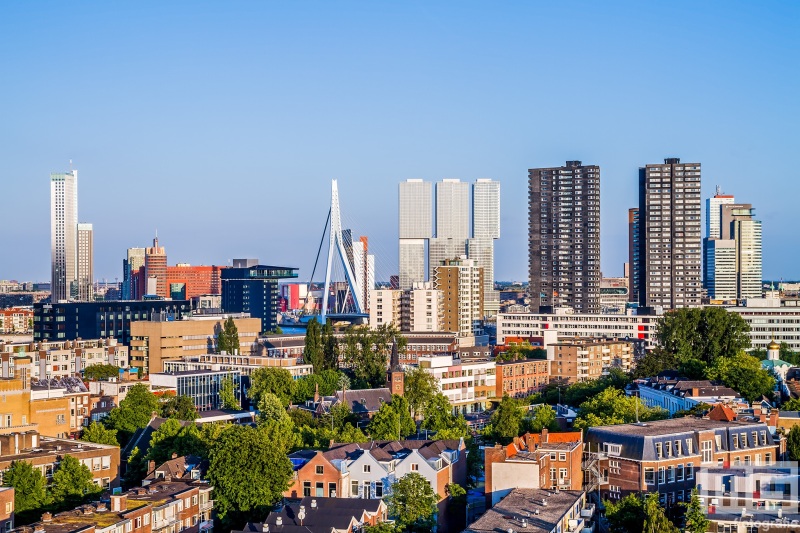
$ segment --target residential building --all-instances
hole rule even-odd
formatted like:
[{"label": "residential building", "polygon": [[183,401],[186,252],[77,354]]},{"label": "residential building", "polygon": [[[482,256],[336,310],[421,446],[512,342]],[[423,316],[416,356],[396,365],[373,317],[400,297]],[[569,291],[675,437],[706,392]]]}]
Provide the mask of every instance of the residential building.
[{"label": "residential building", "polygon": [[639,285],[640,281],[641,259],[639,218],[639,208],[631,208],[628,212],[629,252],[628,289],[629,287],[629,301],[633,303],[638,303],[640,296],[640,289]]},{"label": "residential building", "polygon": [[680,411],[687,411],[699,405],[715,405],[721,403],[732,406],[738,409],[750,407],[748,402],[736,391],[719,383],[706,380],[689,380],[685,378],[672,379],[656,377],[644,380],[637,380],[635,387],[631,392],[639,397],[647,407],[659,407],[669,412],[671,416]]},{"label": "residential building", "polygon": [[656,331],[660,316],[646,315],[636,315],[580,314],[558,309],[558,312],[549,314],[513,313],[499,314],[497,318],[497,345],[505,344],[507,337],[514,337],[524,339],[533,339],[556,335],[560,337],[590,337],[613,338],[644,342],[647,349],[655,348],[657,342]]},{"label": "residential building", "polygon": [[125,493],[111,494],[109,504],[103,501],[84,505],[75,510],[66,511],[57,514],[45,513],[41,521],[16,531],[20,533],[31,530],[43,533],[101,533],[111,531],[124,531],[128,533],[174,533],[181,530],[190,533],[210,532],[214,526],[211,517],[213,505],[211,498],[212,487],[202,481],[185,482],[158,481],[147,486],[134,488]]},{"label": "residential building", "polygon": [[595,380],[608,373],[610,368],[617,368],[625,372],[632,370],[635,361],[633,344],[625,340],[615,339],[577,338],[560,340],[547,346],[547,356],[550,363],[550,380],[560,380],[568,384],[585,381]]},{"label": "residential building", "polygon": [[394,324],[397,328],[401,323],[401,297],[404,291],[392,289],[372,289],[370,297],[372,304],[369,314],[370,314],[369,323],[374,328],[385,325]]},{"label": "residential building", "polygon": [[267,533],[276,531],[280,532],[327,533],[349,533],[362,530],[363,526],[375,526],[387,520],[387,505],[381,500],[357,500],[345,498],[325,497],[306,497],[298,502],[290,503],[284,506],[278,511],[271,512],[264,523],[248,523],[242,531],[235,531],[231,533]]},{"label": "residential building", "polygon": [[14,528],[15,508],[15,489],[12,487],[0,487],[0,531],[7,532]]},{"label": "residential building", "polygon": [[600,168],[596,165],[584,165],[579,161],[568,161],[561,167],[529,169],[529,270],[531,306],[534,311],[550,312],[557,307],[570,307],[578,313],[598,313],[600,309]]},{"label": "residential building", "polygon": [[413,283],[426,281],[426,263],[428,242],[433,236],[433,188],[431,183],[418,179],[411,179],[400,183],[399,188],[399,289],[411,288]]},{"label": "residential building", "polygon": [[76,276],[77,300],[82,301],[91,301],[94,299],[93,254],[93,224],[83,223],[77,225],[77,247]]},{"label": "residential building", "polygon": [[278,282],[282,279],[290,279],[297,278],[297,269],[293,268],[262,265],[249,265],[251,266],[226,268],[222,270],[222,303],[224,311],[230,313],[250,313],[251,317],[261,319],[261,333],[274,331],[278,325],[277,318],[279,307]]},{"label": "residential building", "polygon": [[153,241],[153,246],[145,249],[144,274],[144,296],[155,296],[166,299],[170,297],[167,284],[167,257],[165,248],[159,245],[158,237],[156,236]]},{"label": "residential building", "polygon": [[77,235],[78,213],[78,174],[76,169],[61,173],[50,173],[51,200],[50,205],[51,229],[51,301],[55,303],[69,299],[77,279]]},{"label": "residential building", "polygon": [[484,311],[487,316],[493,316],[499,311],[500,303],[499,291],[494,289],[494,241],[500,238],[500,182],[489,179],[477,179],[473,186],[472,221],[473,227],[472,238],[467,241],[467,256],[477,262],[478,266],[484,269]]},{"label": "residential building", "polygon": [[400,363],[404,365],[416,365],[421,357],[454,352],[457,344],[457,334],[453,332],[404,332],[407,342],[405,349],[400,355]]},{"label": "residential building", "polygon": [[474,260],[462,258],[458,259],[449,259],[433,269],[433,287],[437,290],[441,291],[443,303],[442,324],[442,330],[457,332],[460,337],[470,337],[482,334],[483,302],[483,285],[484,273],[482,268],[478,266]]},{"label": "residential building", "polygon": [[540,391],[549,382],[550,372],[550,360],[523,359],[511,361],[496,361],[496,388],[495,397],[500,398],[506,395],[515,398],[525,398]]},{"label": "residential building", "polygon": [[500,531],[522,531],[534,533],[573,533],[581,531],[592,530],[593,526],[590,521],[594,514],[594,504],[586,504],[585,492],[581,491],[564,491],[552,492],[544,489],[518,488],[511,491],[498,503],[465,529],[463,533],[482,533]]},{"label": "residential building", "polygon": [[217,335],[222,330],[227,319],[232,318],[238,331],[241,354],[251,354],[257,347],[258,336],[262,326],[261,320],[245,314],[200,314],[186,316],[179,320],[162,320],[159,315],[156,320],[143,318],[130,324],[131,365],[143,369],[144,374],[164,371],[164,364],[169,361],[179,361],[186,357],[193,357],[217,352]]},{"label": "residential building", "polygon": [[194,455],[180,456],[173,452],[171,459],[157,466],[153,460],[149,461],[146,475],[142,482],[143,486],[146,486],[160,480],[173,481],[184,481],[188,482],[197,481],[205,479],[208,467],[208,461]]},{"label": "residential building", "polygon": [[778,459],[779,448],[766,424],[762,422],[724,421],[687,417],[640,423],[589,428],[586,439],[590,450],[603,452],[598,465],[603,475],[599,484],[602,498],[613,500],[620,499],[631,493],[658,493],[662,504],[669,508],[689,499],[696,482],[696,471],[702,467],[730,467],[770,465]]},{"label": "residential building", "polygon": [[241,374],[237,371],[223,370],[219,371],[207,370],[192,370],[168,373],[151,373],[149,377],[152,387],[164,387],[176,390],[178,396],[189,396],[199,412],[221,409],[220,391],[224,380],[229,380],[233,383],[234,393],[238,395],[238,401],[242,402],[242,395]]},{"label": "residential building", "polygon": [[30,357],[25,356],[16,359],[17,377],[0,379],[0,394],[6,398],[0,414],[0,432],[37,430],[41,435],[58,438],[76,437],[81,430],[88,415],[89,403],[89,394],[80,379],[75,378],[31,380],[29,376]]},{"label": "residential building", "polygon": [[699,307],[701,303],[701,268],[700,195],[701,163],[681,163],[679,158],[666,158],[663,164],[652,164],[639,168],[639,192],[640,294],[639,303],[641,307],[653,310],[664,310],[687,307]]},{"label": "residential building", "polygon": [[420,331],[437,332],[441,330],[441,323],[443,310],[442,301],[442,291],[435,289],[432,282],[417,283],[415,282],[410,289],[404,290],[378,289],[371,291],[371,298],[374,303],[370,309],[370,323],[374,328],[382,325],[393,324],[402,331]]},{"label": "residential building", "polygon": [[494,360],[484,359],[460,359],[450,354],[423,356],[418,357],[419,368],[431,374],[436,378],[439,390],[448,400],[455,411],[465,414],[485,411],[497,396],[496,366]]},{"label": "residential building", "polygon": [[32,308],[26,307],[12,307],[4,309],[0,309],[0,333],[5,334],[30,334],[33,330],[33,319],[34,313]]},{"label": "residential building", "polygon": [[128,347],[120,344],[114,339],[102,339],[30,343],[0,343],[0,377],[7,378],[24,375],[35,380],[51,378],[59,379],[83,374],[87,367],[98,364],[114,365],[127,370],[129,363]]},{"label": "residential building", "polygon": [[527,433],[521,437],[515,437],[511,443],[505,446],[497,444],[492,448],[485,448],[485,485],[486,509],[491,508],[515,488],[562,490],[581,490],[583,483],[582,461],[583,455],[583,440],[581,431],[556,433],[544,429],[540,434]]},{"label": "residential building", "polygon": [[137,286],[137,275],[140,269],[144,267],[145,257],[145,248],[129,248],[127,251],[127,257],[123,261],[123,267],[122,300],[139,300],[143,294],[143,288]]},{"label": "residential building", "polygon": [[[0,435],[0,480],[2,480],[2,473],[8,470],[15,461],[25,461],[41,472],[49,484],[52,480],[53,475],[58,465],[65,455],[70,455],[86,466],[92,474],[94,483],[102,488],[114,488],[120,486],[120,447],[73,440],[41,436],[35,429],[27,429],[23,427],[14,432],[4,429]],[[0,516],[3,509],[0,505]]]}]

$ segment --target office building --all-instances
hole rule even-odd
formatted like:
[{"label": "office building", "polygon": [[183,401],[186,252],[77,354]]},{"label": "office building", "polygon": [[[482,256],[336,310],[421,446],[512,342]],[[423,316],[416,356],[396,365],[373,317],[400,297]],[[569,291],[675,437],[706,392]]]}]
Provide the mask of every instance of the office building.
[{"label": "office building", "polygon": [[221,295],[221,272],[224,267],[216,266],[196,266],[183,263],[166,267],[166,283],[169,297],[173,299],[189,299],[206,295]]},{"label": "office building", "polygon": [[734,203],[735,199],[733,195],[725,195],[721,193],[721,188],[717,186],[716,195],[706,200],[706,236],[703,241],[703,286],[707,292],[708,298],[712,301],[731,301],[737,299],[736,272],[736,257],[735,244],[731,238],[729,228],[723,232],[722,227],[722,207]]},{"label": "office building", "polygon": [[443,305],[442,320],[442,330],[456,332],[462,337],[468,337],[482,334],[484,273],[482,268],[477,266],[475,260],[462,258],[443,261],[443,265],[435,266],[433,274],[433,288],[441,292]]},{"label": "office building", "polygon": [[722,194],[721,188],[717,186],[715,196],[711,197],[706,200],[706,237],[710,239],[719,239],[723,238],[722,225],[722,206],[735,203],[735,196]]},{"label": "office building", "polygon": [[153,239],[153,246],[145,249],[144,274],[144,278],[143,282],[145,287],[144,296],[157,296],[163,298],[169,298],[167,282],[167,255],[164,247],[159,246],[158,236]]},{"label": "office building", "polygon": [[237,259],[233,267],[223,269],[221,273],[222,289],[222,304],[225,312],[234,313],[249,313],[251,317],[261,319],[261,332],[266,333],[275,330],[278,324],[277,317],[279,310],[279,295],[278,284],[280,279],[292,279],[297,278],[297,268],[261,265],[254,265],[240,261],[238,264],[248,264],[248,266],[237,267]]},{"label": "office building", "polygon": [[175,390],[178,396],[186,396],[191,398],[198,412],[222,409],[220,391],[224,381],[229,380],[233,383],[234,393],[238,395],[237,401],[242,402],[241,393],[242,389],[240,372],[231,370],[190,370],[165,373],[152,373],[148,376],[152,387],[164,387],[168,389]]},{"label": "office building", "polygon": [[30,379],[30,370],[32,359],[29,355],[15,357],[15,377],[0,379],[0,396],[7,398],[3,404],[3,413],[1,417],[0,434],[35,431],[44,436],[60,438],[77,438],[89,415],[89,393],[79,380],[64,380],[57,382],[66,384],[55,384],[45,379],[44,382]]},{"label": "office building", "polygon": [[419,368],[432,375],[436,380],[439,392],[447,398],[454,412],[465,414],[480,412],[490,408],[492,401],[497,398],[496,363],[488,358],[480,358],[472,359],[460,358],[451,354],[438,354],[427,356],[418,357]]},{"label": "office building", "polygon": [[647,310],[664,310],[687,307],[697,307],[701,305],[701,270],[700,195],[701,163],[681,163],[679,158],[666,158],[663,164],[652,164],[639,168],[639,241],[640,245],[639,304]]},{"label": "office building", "polygon": [[600,313],[600,168],[595,165],[584,165],[579,161],[568,161],[561,167],[529,169],[529,268],[531,307],[534,311],[549,312],[559,307],[568,307],[579,313]]},{"label": "office building", "polygon": [[123,261],[123,269],[122,300],[135,300],[140,299],[140,294],[144,294],[136,285],[140,268],[144,267],[145,257],[145,248],[129,248],[127,251],[127,257]]},{"label": "office building", "polygon": [[478,179],[473,185],[473,225],[472,238],[467,241],[467,256],[477,261],[478,266],[482,267],[484,271],[484,309],[487,315],[492,316],[499,311],[500,304],[499,291],[495,291],[494,284],[495,279],[494,270],[494,241],[500,238],[500,182],[489,179]]},{"label": "office building", "polygon": [[631,276],[627,275],[623,277],[601,277],[600,292],[600,298],[601,312],[609,314],[620,314],[625,313],[630,297],[628,284]]},{"label": "office building", "polygon": [[153,319],[174,320],[191,314],[190,302],[186,300],[179,301],[131,301],[71,302],[48,304],[41,303],[34,304],[34,342],[44,342],[86,339],[116,338],[121,344],[129,345],[132,321]]},{"label": "office building", "polygon": [[258,334],[261,330],[261,319],[251,318],[247,315],[240,316],[232,315],[191,315],[179,320],[143,319],[130,324],[130,344],[131,366],[143,369],[144,374],[165,371],[164,364],[169,361],[179,361],[185,356],[191,357],[217,352],[217,337],[228,317],[232,318],[238,331],[241,354],[251,354],[257,345]]},{"label": "office building", "polygon": [[84,223],[78,223],[77,229],[77,301],[91,301],[94,299],[93,276],[93,228],[92,224]]},{"label": "office building", "polygon": [[428,241],[433,237],[433,188],[431,183],[418,179],[410,179],[399,184],[399,288],[404,289],[410,288],[414,282],[426,282],[426,262]]},{"label": "office building", "polygon": [[523,399],[541,391],[544,386],[549,382],[550,374],[550,362],[546,360],[522,359],[509,361],[496,362],[496,397],[501,398],[506,395],[515,398]]},{"label": "office building", "polygon": [[761,221],[753,219],[755,211],[750,204],[731,204],[723,207],[723,224],[731,223],[724,228],[730,228],[730,236],[735,243],[736,261],[736,275],[737,299],[762,298],[762,230]]},{"label": "office building", "polygon": [[51,203],[50,213],[51,219],[51,302],[57,302],[69,299],[77,278],[77,235],[78,213],[78,179],[77,170],[63,173],[50,173]]},{"label": "office building", "polygon": [[628,214],[629,248],[629,257],[627,277],[628,277],[628,298],[630,302],[638,304],[640,291],[639,288],[641,263],[640,264],[639,221],[639,208],[630,208]]}]

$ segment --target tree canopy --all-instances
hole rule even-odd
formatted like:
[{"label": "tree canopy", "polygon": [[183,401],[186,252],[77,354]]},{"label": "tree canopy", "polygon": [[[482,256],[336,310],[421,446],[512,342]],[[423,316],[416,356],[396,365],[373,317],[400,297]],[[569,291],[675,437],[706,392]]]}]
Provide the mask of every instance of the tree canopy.
[{"label": "tree canopy", "polygon": [[88,442],[115,446],[119,446],[116,435],[117,435],[117,430],[107,428],[102,424],[94,420],[89,426],[84,429],[81,435],[81,440]]},{"label": "tree canopy", "polygon": [[320,372],[325,368],[324,356],[320,325],[316,318],[312,318],[307,325],[304,347],[304,363],[312,365],[315,373]]},{"label": "tree canopy", "polygon": [[750,348],[749,327],[740,314],[731,312],[719,307],[705,307],[703,308],[685,308],[673,310],[666,313],[659,322],[656,336],[660,345],[668,352],[676,355],[679,360],[697,359],[709,366],[713,365],[719,357],[733,357],[742,351]]},{"label": "tree canopy", "polygon": [[148,425],[153,413],[159,413],[160,405],[157,396],[150,391],[146,385],[137,382],[129,391],[118,407],[112,410],[107,418],[107,426],[117,430],[121,441],[126,442],[135,431]]},{"label": "tree canopy", "polygon": [[291,374],[287,369],[278,367],[265,367],[254,370],[250,377],[250,389],[248,394],[251,400],[255,405],[259,405],[261,396],[266,393],[270,393],[277,396],[282,406],[288,406],[294,393],[295,384]]},{"label": "tree canopy", "polygon": [[391,487],[390,493],[386,498],[390,516],[395,518],[399,527],[406,530],[417,529],[432,529],[434,523],[433,519],[437,510],[437,503],[438,499],[428,480],[424,477],[417,473],[410,473],[397,480]]},{"label": "tree canopy", "polygon": [[191,398],[184,395],[169,395],[161,404],[161,416],[167,418],[173,418],[186,421],[195,421],[199,416],[197,410]]},{"label": "tree canopy", "polygon": [[219,394],[221,409],[241,410],[241,404],[237,398],[233,380],[230,378],[224,378],[221,383]]},{"label": "tree canopy", "polygon": [[232,355],[238,353],[240,349],[240,344],[238,332],[238,329],[232,317],[228,317],[220,329],[217,334],[217,349],[220,354],[223,351]]},{"label": "tree canopy", "polygon": [[15,512],[19,514],[29,512],[37,511],[45,506],[49,503],[46,487],[47,483],[46,480],[39,469],[34,467],[26,461],[13,461],[8,470],[4,472],[3,481],[4,486],[14,487],[15,491]]},{"label": "tree canopy", "polygon": [[400,437],[400,417],[394,408],[389,404],[385,402],[373,416],[368,426],[367,430],[370,436],[376,440],[398,440]]},{"label": "tree canopy", "polygon": [[737,391],[750,402],[758,401],[764,396],[771,396],[775,386],[775,380],[769,372],[761,367],[761,362],[755,357],[742,352],[732,356],[718,359],[706,370],[706,376],[710,379],[718,380],[727,386]]},{"label": "tree canopy", "polygon": [[421,414],[424,410],[426,405],[438,394],[438,386],[437,381],[434,375],[420,368],[411,368],[406,371],[404,377],[404,395],[414,416]]},{"label": "tree canopy", "polygon": [[699,496],[698,489],[694,488],[691,493],[691,497],[688,503],[683,504],[686,509],[684,518],[685,524],[685,532],[690,533],[706,533],[710,523],[705,514],[701,505]]},{"label": "tree canopy", "polygon": [[679,533],[678,529],[669,519],[659,502],[659,493],[652,492],[645,496],[643,508],[644,514],[644,523],[642,529],[643,533]]},{"label": "tree canopy", "polygon": [[786,436],[786,451],[791,461],[800,461],[800,426],[793,426]]},{"label": "tree canopy", "polygon": [[61,460],[53,475],[53,480],[51,488],[51,492],[53,499],[60,508],[71,509],[103,491],[101,488],[93,482],[93,475],[87,466],[71,455],[65,454]]},{"label": "tree canopy", "polygon": [[93,364],[85,368],[83,375],[84,379],[92,381],[97,380],[106,380],[110,378],[118,378],[119,376],[120,367],[115,365],[107,364]]},{"label": "tree canopy", "polygon": [[637,420],[644,421],[660,420],[668,417],[668,412],[663,409],[647,407],[639,398],[627,395],[619,389],[607,388],[579,405],[578,416],[573,424],[576,429],[583,429],[595,426],[631,423]]},{"label": "tree canopy", "polygon": [[520,435],[526,407],[520,400],[504,395],[500,403],[491,418],[491,430],[486,432],[491,434],[494,438],[503,443],[511,442],[514,438]]},{"label": "tree canopy", "polygon": [[619,500],[604,500],[604,504],[606,509],[605,515],[608,522],[610,533],[630,533],[642,531],[645,518],[643,501],[641,496],[632,493]]},{"label": "tree canopy", "polygon": [[353,387],[357,389],[362,388],[376,388],[384,385],[389,357],[391,353],[393,340],[396,341],[400,352],[404,352],[407,341],[392,324],[379,326],[375,329],[371,329],[361,326],[351,326],[345,332],[342,349],[343,361],[353,374]]}]

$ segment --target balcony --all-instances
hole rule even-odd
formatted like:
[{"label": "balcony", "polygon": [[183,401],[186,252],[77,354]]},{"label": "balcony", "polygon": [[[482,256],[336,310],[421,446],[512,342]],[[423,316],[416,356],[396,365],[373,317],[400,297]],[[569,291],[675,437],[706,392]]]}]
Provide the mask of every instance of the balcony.
[{"label": "balcony", "polygon": [[177,517],[173,516],[166,518],[157,520],[153,520],[152,527],[152,531],[156,531],[170,526],[178,523]]},{"label": "balcony", "polygon": [[205,511],[213,509],[214,504],[214,500],[209,500],[206,502],[201,502],[199,506],[200,511]]}]

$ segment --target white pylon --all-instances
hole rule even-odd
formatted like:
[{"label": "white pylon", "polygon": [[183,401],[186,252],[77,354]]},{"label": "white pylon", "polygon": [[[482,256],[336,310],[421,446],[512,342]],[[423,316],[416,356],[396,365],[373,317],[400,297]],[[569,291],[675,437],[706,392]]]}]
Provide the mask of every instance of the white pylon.
[{"label": "white pylon", "polygon": [[356,279],[352,270],[343,241],[339,203],[337,180],[332,180],[331,208],[330,213],[330,235],[324,291],[322,297],[320,317],[324,325],[326,319],[331,278],[331,270],[333,257],[335,249],[344,268],[347,281],[355,307],[355,313],[359,314],[363,312],[364,306],[362,300],[363,292]]}]

